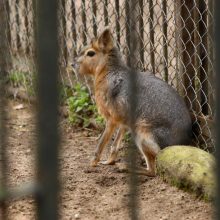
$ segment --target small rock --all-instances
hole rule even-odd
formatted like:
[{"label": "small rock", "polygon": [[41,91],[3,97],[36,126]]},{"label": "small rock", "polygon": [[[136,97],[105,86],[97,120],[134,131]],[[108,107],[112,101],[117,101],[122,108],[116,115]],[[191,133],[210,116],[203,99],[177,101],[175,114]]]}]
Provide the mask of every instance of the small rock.
[{"label": "small rock", "polygon": [[80,217],[79,213],[76,213],[74,216],[75,219],[80,219]]}]

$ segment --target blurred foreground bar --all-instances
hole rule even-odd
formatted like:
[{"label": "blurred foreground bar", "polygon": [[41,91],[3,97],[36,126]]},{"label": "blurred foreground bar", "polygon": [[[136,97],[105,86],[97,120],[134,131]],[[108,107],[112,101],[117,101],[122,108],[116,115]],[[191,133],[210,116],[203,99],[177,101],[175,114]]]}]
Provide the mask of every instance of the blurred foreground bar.
[{"label": "blurred foreground bar", "polygon": [[38,153],[37,157],[38,177],[38,181],[40,189],[40,192],[37,196],[37,211],[38,219],[43,220],[54,220],[58,219],[58,190],[59,186],[58,181],[58,145],[59,141],[58,126],[58,48],[57,31],[58,27],[57,10],[58,5],[56,0],[38,0],[36,3],[36,20],[37,18],[36,27],[37,58],[38,80],[37,86],[38,102],[38,123],[37,127],[38,131]]},{"label": "blurred foreground bar", "polygon": [[[8,29],[7,10],[6,10],[8,2],[6,0],[2,0],[1,2],[0,0],[0,22],[1,20],[0,29],[0,194],[3,194],[7,189],[7,155],[6,153],[7,139],[6,120],[5,122],[6,116],[6,112],[7,104],[5,90],[5,86],[7,74],[8,67],[10,64],[10,55],[8,45]],[[7,218],[7,208],[5,200],[1,200],[3,201],[0,201],[0,219],[2,219],[6,220]]]}]

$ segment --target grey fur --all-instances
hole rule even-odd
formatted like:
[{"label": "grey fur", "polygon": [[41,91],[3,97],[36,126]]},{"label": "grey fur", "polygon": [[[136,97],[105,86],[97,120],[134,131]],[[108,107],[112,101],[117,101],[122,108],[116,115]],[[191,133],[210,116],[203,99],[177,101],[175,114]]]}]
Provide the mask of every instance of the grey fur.
[{"label": "grey fur", "polygon": [[[134,94],[136,102],[134,117],[134,122],[142,121],[150,125],[151,132],[160,147],[163,148],[167,146],[181,144],[189,144],[192,136],[192,124],[189,112],[181,96],[169,85],[149,72],[140,72],[136,71],[131,74],[136,74],[136,94]],[[107,80],[109,91],[106,98],[114,105],[114,108],[120,109],[122,118],[126,118],[124,124],[130,127],[129,123],[129,115],[131,102],[129,104],[129,71],[132,71],[122,61],[119,52],[114,47],[109,56],[109,71],[107,75]]]}]

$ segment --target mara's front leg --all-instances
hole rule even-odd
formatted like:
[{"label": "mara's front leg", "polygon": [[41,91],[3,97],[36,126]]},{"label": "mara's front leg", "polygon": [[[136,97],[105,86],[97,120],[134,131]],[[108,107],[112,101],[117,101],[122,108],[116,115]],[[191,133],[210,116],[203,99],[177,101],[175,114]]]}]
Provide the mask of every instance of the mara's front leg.
[{"label": "mara's front leg", "polygon": [[121,143],[125,133],[126,129],[125,127],[121,126],[118,130],[115,138],[112,145],[110,154],[108,160],[101,163],[104,164],[110,165],[114,164],[118,154],[119,148],[120,150]]},{"label": "mara's front leg", "polygon": [[105,147],[109,142],[112,136],[115,131],[116,127],[116,124],[111,121],[107,121],[105,130],[104,131],[102,135],[96,148],[95,154],[93,159],[91,163],[91,166],[96,166],[97,164],[100,160],[101,155]]}]

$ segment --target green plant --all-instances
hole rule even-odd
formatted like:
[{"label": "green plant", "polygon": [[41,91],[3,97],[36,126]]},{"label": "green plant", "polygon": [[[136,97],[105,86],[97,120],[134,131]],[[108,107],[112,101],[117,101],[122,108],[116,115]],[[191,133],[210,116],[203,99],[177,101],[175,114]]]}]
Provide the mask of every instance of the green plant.
[{"label": "green plant", "polygon": [[15,71],[11,71],[8,75],[8,80],[13,86],[14,87],[19,87],[21,86],[25,88],[28,95],[33,95],[36,93],[34,92],[36,81],[36,74],[35,74],[31,72]]},{"label": "green plant", "polygon": [[88,91],[86,87],[78,83],[74,86],[73,91],[73,96],[67,98],[67,102],[69,113],[69,121],[75,125],[78,126],[88,127],[95,123],[96,123],[97,127],[99,127],[103,125],[103,119],[98,113],[97,109],[95,105],[92,101]]},{"label": "green plant", "polygon": [[60,104],[63,105],[66,101],[67,99],[73,96],[73,89],[69,86],[66,85],[62,83],[60,83],[59,86],[59,96]]}]

